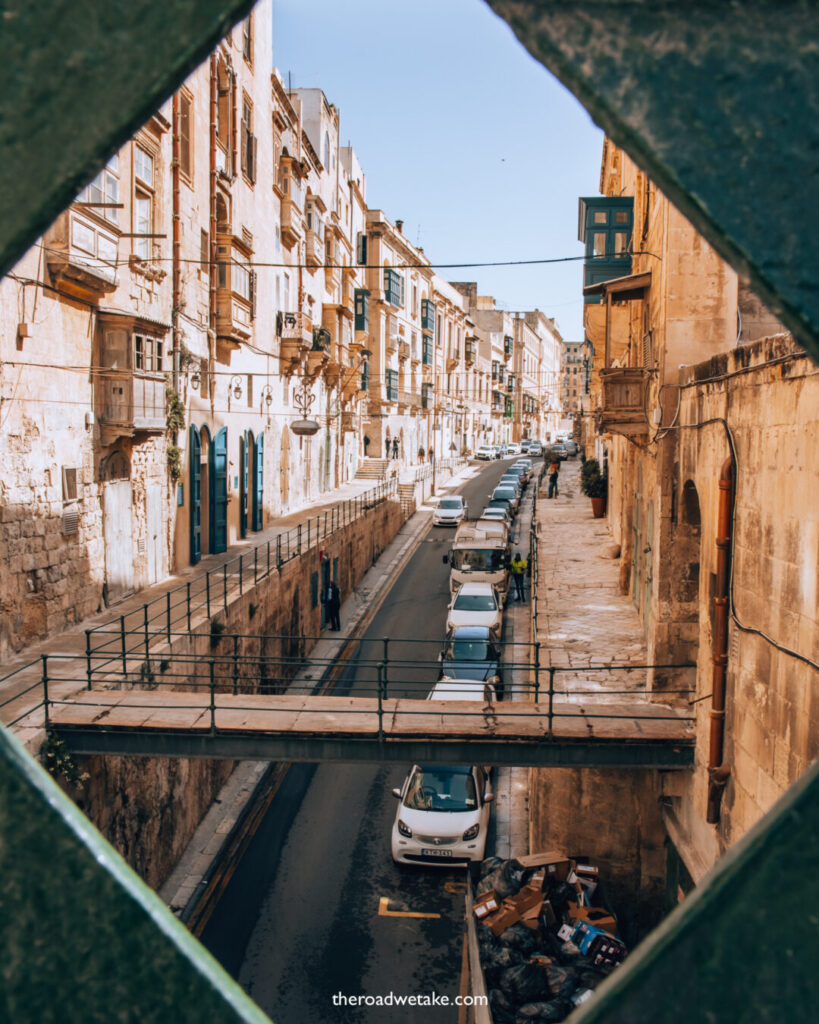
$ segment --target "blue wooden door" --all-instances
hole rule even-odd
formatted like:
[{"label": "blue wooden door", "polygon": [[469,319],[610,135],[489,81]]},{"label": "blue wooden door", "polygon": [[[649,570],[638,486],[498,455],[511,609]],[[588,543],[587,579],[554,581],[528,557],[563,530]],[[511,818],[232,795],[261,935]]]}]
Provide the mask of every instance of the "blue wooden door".
[{"label": "blue wooden door", "polygon": [[227,545],[227,428],[223,427],[216,435],[211,446],[210,529],[210,553],[225,552]]},{"label": "blue wooden door", "polygon": [[201,557],[201,445],[198,430],[192,425],[189,432],[190,472],[190,564],[197,564]]},{"label": "blue wooden door", "polygon": [[263,527],[263,433],[256,437],[254,453],[254,469],[252,515],[252,529],[259,532]]},{"label": "blue wooden door", "polygon": [[246,537],[247,528],[249,469],[249,449],[252,442],[252,434],[246,431],[240,438],[240,537]]}]

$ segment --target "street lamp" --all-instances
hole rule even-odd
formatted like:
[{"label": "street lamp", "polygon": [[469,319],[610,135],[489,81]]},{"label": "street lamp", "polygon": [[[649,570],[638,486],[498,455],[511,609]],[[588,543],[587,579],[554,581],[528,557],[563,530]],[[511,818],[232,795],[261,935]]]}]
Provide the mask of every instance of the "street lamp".
[{"label": "street lamp", "polygon": [[320,429],[319,423],[313,419],[309,418],[309,412],[315,400],[309,382],[305,379],[299,392],[294,395],[294,402],[301,414],[301,419],[295,420],[290,426],[293,433],[299,436],[314,436]]}]

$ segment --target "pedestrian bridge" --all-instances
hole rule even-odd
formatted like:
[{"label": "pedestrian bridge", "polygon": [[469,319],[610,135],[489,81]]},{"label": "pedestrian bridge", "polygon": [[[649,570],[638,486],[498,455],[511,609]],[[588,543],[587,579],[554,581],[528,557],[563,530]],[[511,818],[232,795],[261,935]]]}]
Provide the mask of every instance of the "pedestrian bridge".
[{"label": "pedestrian bridge", "polygon": [[585,699],[581,702],[554,698],[547,703],[523,700],[494,703],[396,698],[131,689],[84,692],[47,701],[47,721],[73,753],[215,758],[243,760],[433,763],[580,767],[689,768],[693,765],[694,737],[690,714],[645,700]]}]

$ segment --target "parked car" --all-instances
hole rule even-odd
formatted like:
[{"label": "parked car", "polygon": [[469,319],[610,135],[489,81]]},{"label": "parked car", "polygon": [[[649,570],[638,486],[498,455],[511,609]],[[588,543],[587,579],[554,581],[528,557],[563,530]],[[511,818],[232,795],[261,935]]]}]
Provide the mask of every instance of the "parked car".
[{"label": "parked car", "polygon": [[510,442],[507,446],[507,455],[519,456],[521,453],[521,447],[519,443],[514,442]]},{"label": "parked car", "polygon": [[517,512],[520,500],[518,493],[511,487],[501,487],[496,487],[491,496],[491,501],[502,500],[507,501],[513,514]]},{"label": "parked car", "polygon": [[494,446],[490,445],[480,445],[476,451],[475,458],[481,460],[494,460],[496,457]]},{"label": "parked car", "polygon": [[433,513],[433,525],[452,525],[456,526],[468,515],[468,507],[460,495],[441,497]]},{"label": "parked car", "polygon": [[518,493],[518,498],[520,498],[523,490],[523,483],[520,474],[507,473],[501,478],[497,485],[499,487],[503,487],[512,486]]},{"label": "parked car", "polygon": [[529,439],[525,439],[520,442],[521,453],[527,453],[529,448],[532,443]]},{"label": "parked car", "polygon": [[528,454],[533,457],[540,457],[543,453],[543,449],[541,443],[537,441],[530,442],[528,449]]},{"label": "parked car", "polygon": [[391,853],[395,863],[417,863],[450,865],[455,861],[480,862],[484,857],[492,803],[494,797],[487,773],[480,766],[413,765],[402,787],[392,791],[399,801],[391,836]]},{"label": "parked car", "polygon": [[492,446],[495,452],[495,458],[499,460],[502,456],[502,446],[497,444]]},{"label": "parked car", "polygon": [[577,443],[573,440],[569,440],[564,442],[564,446],[569,457],[573,457],[577,455],[579,450]]},{"label": "parked car", "polygon": [[552,444],[550,449],[552,457],[557,457],[561,462],[567,458],[567,453],[565,445],[561,442],[557,442]]},{"label": "parked car", "polygon": [[499,701],[503,698],[503,684],[500,665],[500,647],[487,626],[461,626],[447,633],[444,648],[440,656],[441,664],[440,678],[466,679],[490,682],[494,684]]},{"label": "parked car", "polygon": [[499,503],[499,505],[487,507],[481,515],[481,518],[498,520],[504,522],[510,529],[512,524],[512,517],[507,507]]},{"label": "parked car", "polygon": [[486,626],[495,639],[500,639],[502,627],[502,604],[495,589],[491,584],[483,582],[463,583],[456,593],[450,605],[446,624],[448,632],[463,626]]},{"label": "parked car", "polygon": [[522,487],[525,487],[528,482],[530,470],[526,467],[517,463],[507,469],[505,475],[508,476],[515,476],[519,478]]}]

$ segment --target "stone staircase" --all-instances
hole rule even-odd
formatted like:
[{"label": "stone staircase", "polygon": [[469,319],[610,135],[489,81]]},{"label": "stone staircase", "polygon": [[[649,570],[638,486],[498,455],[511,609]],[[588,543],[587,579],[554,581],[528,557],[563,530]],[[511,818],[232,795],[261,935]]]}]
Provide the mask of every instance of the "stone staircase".
[{"label": "stone staircase", "polygon": [[417,507],[415,492],[416,485],[412,482],[408,483],[399,483],[398,490],[399,499],[402,510],[407,517],[413,513]]},{"label": "stone staircase", "polygon": [[359,466],[355,475],[355,479],[365,479],[378,481],[386,479],[390,460],[386,459],[364,458]]}]

